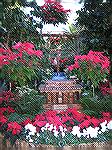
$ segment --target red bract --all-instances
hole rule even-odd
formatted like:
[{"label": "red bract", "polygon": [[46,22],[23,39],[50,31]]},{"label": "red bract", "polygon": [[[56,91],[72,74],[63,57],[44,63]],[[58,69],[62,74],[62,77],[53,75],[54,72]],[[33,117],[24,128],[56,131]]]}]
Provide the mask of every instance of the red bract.
[{"label": "red bract", "polygon": [[56,116],[52,117],[47,117],[48,123],[51,124],[58,126],[61,126],[59,125],[63,126],[63,125],[59,116]]},{"label": "red bract", "polygon": [[94,118],[93,118],[90,120],[91,122],[94,126],[94,127],[98,127],[98,126],[100,122],[98,119]]},{"label": "red bract", "polygon": [[8,108],[2,107],[0,109],[0,113],[3,114],[7,109]]},{"label": "red bract", "polygon": [[4,100],[3,97],[0,97],[0,103],[1,105]]},{"label": "red bract", "polygon": [[21,125],[20,125],[16,122],[12,122],[8,123],[8,126],[7,131],[12,131],[12,134],[15,135],[20,133],[22,128]]},{"label": "red bract", "polygon": [[53,110],[50,110],[48,111],[44,114],[48,117],[52,117],[56,116],[57,112]]},{"label": "red bract", "polygon": [[[91,50],[90,50],[88,54],[86,55],[79,55],[74,57],[75,63],[76,64],[78,64],[79,61],[84,62],[82,61],[86,61],[95,64],[93,65],[97,64],[101,65],[102,69],[108,69],[110,63],[108,58],[102,54],[105,54],[102,52],[95,52]],[[78,68],[74,66],[73,70],[74,68]],[[68,68],[71,70],[72,70],[70,67]]]},{"label": "red bract", "polygon": [[14,100],[14,94],[10,91],[2,91],[4,92],[0,93],[0,103],[2,103],[4,101],[8,103],[10,101]]},{"label": "red bract", "polygon": [[28,124],[28,123],[31,124],[32,124],[32,120],[31,122],[30,118],[28,118],[22,122],[20,123],[24,126]]},{"label": "red bract", "polygon": [[8,113],[14,113],[15,111],[12,107],[8,106],[7,109]]},{"label": "red bract", "polygon": [[109,81],[108,81],[104,83],[101,83],[99,86],[99,87],[103,95],[107,95],[108,94],[112,95],[112,88],[109,87]]},{"label": "red bract", "polygon": [[34,49],[34,47],[35,49],[34,44],[28,42],[24,42],[24,44],[23,42],[21,46],[23,50],[24,49],[26,51],[29,49]]},{"label": "red bract", "polygon": [[111,116],[110,112],[102,112],[102,116],[105,118],[110,118]]},{"label": "red bract", "polygon": [[34,52],[34,56],[35,55],[40,58],[41,57],[43,56],[43,52],[41,50],[37,50]]},{"label": "red bract", "polygon": [[15,111],[12,107],[8,106],[9,107],[2,107],[1,106],[0,111],[3,115],[4,112],[10,113],[14,113]]},{"label": "red bract", "polygon": [[55,2],[55,0],[44,0],[45,3],[50,3]]},{"label": "red bract", "polygon": [[21,48],[22,44],[23,43],[19,42],[17,43],[11,47],[14,49],[18,49]]},{"label": "red bract", "polygon": [[85,120],[80,124],[79,125],[79,126],[82,130],[84,127],[88,128],[91,123],[89,120]]},{"label": "red bract", "polygon": [[74,69],[74,65],[72,65],[68,67],[68,70],[71,71]]},{"label": "red bract", "polygon": [[0,117],[0,122],[1,126],[7,122],[8,120],[8,118],[3,115],[1,116]]},{"label": "red bract", "polygon": [[42,127],[46,125],[47,121],[41,121],[35,120],[37,121],[34,121],[33,125],[35,126]]}]

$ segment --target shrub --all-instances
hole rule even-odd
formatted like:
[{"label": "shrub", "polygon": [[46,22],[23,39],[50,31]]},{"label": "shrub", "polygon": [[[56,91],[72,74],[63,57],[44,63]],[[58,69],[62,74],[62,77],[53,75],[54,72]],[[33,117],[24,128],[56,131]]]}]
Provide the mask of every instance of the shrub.
[{"label": "shrub", "polygon": [[103,96],[99,96],[101,97],[97,96],[93,97],[89,95],[85,96],[83,96],[80,101],[81,104],[83,108],[84,113],[85,113],[92,116],[100,117],[102,111],[103,112],[112,112],[112,95],[106,95],[105,97]]},{"label": "shrub", "polygon": [[14,106],[16,111],[21,114],[27,114],[34,115],[38,113],[41,113],[43,110],[43,105],[45,102],[45,98],[42,94],[41,96],[39,92],[32,89],[28,90],[28,88],[26,88],[26,92],[24,88],[23,93],[21,91],[21,95],[19,95],[19,99],[14,102],[13,101],[13,106]]}]

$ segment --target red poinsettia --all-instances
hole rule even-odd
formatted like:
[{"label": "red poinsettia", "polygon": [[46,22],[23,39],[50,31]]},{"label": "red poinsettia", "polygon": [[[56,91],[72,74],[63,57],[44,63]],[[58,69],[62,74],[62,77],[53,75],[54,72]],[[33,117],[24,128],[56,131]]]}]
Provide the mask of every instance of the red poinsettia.
[{"label": "red poinsettia", "polygon": [[66,23],[68,15],[67,13],[71,11],[69,10],[65,10],[62,5],[58,2],[53,0],[46,0],[44,5],[42,6],[41,6],[43,14],[44,14],[42,17],[42,21],[46,23],[53,23],[54,25],[57,24],[62,23]]},{"label": "red poinsettia", "polygon": [[101,83],[99,86],[99,87],[103,95],[107,95],[108,94],[112,95],[112,88],[109,87],[109,81],[108,81],[104,83]]},{"label": "red poinsettia", "polygon": [[15,111],[12,107],[8,106],[7,109],[8,113],[14,113]]},{"label": "red poinsettia", "polygon": [[11,122],[7,124],[9,125],[8,126],[7,131],[12,131],[12,134],[15,135],[20,133],[22,129],[21,125],[16,122]]},{"label": "red poinsettia", "polygon": [[30,118],[28,118],[22,122],[21,121],[21,125],[25,126],[26,125],[29,123],[30,124],[32,124],[32,122]]},{"label": "red poinsettia", "polygon": [[0,109],[0,113],[2,114],[8,109],[5,107],[1,107]]},{"label": "red poinsettia", "polygon": [[93,127],[98,127],[99,123],[100,123],[99,119],[97,119],[93,117],[94,118],[91,118],[90,122],[91,120],[91,123],[95,126]]},{"label": "red poinsettia", "polygon": [[42,127],[46,125],[47,121],[41,121],[35,120],[33,123],[34,126]]},{"label": "red poinsettia", "polygon": [[87,129],[91,123],[89,120],[84,120],[83,122],[79,124],[79,126],[82,130],[85,126]]},{"label": "red poinsettia", "polygon": [[8,120],[8,118],[6,116],[2,115],[0,115],[0,125],[1,123],[0,127],[1,126],[7,122]]}]

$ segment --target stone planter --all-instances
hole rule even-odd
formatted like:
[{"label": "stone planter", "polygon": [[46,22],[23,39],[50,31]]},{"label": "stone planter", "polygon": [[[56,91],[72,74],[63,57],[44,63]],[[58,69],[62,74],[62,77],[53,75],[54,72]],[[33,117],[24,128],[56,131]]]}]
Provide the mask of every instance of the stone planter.
[{"label": "stone planter", "polygon": [[106,142],[98,143],[97,142],[90,144],[82,144],[75,146],[65,146],[62,148],[57,147],[50,145],[38,145],[36,146],[32,144],[29,144],[24,141],[17,141],[15,145],[12,147],[9,142],[8,140],[4,146],[3,142],[2,144],[3,136],[0,136],[0,150],[111,150],[112,148],[112,142],[108,142],[104,143]]}]

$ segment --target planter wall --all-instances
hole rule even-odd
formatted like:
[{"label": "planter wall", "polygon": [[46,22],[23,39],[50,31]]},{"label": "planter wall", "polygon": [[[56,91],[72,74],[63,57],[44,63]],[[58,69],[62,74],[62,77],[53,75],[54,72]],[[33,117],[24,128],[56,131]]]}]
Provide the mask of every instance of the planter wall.
[{"label": "planter wall", "polygon": [[77,146],[65,146],[62,148],[60,148],[52,146],[43,145],[39,145],[35,147],[33,146],[35,145],[30,144],[30,145],[24,141],[20,142],[21,141],[17,141],[15,145],[12,147],[9,142],[10,141],[5,142],[7,143],[5,144],[2,143],[3,137],[4,136],[0,136],[0,150],[111,150],[112,148],[112,142],[105,143],[101,143],[85,144],[81,144]]}]

